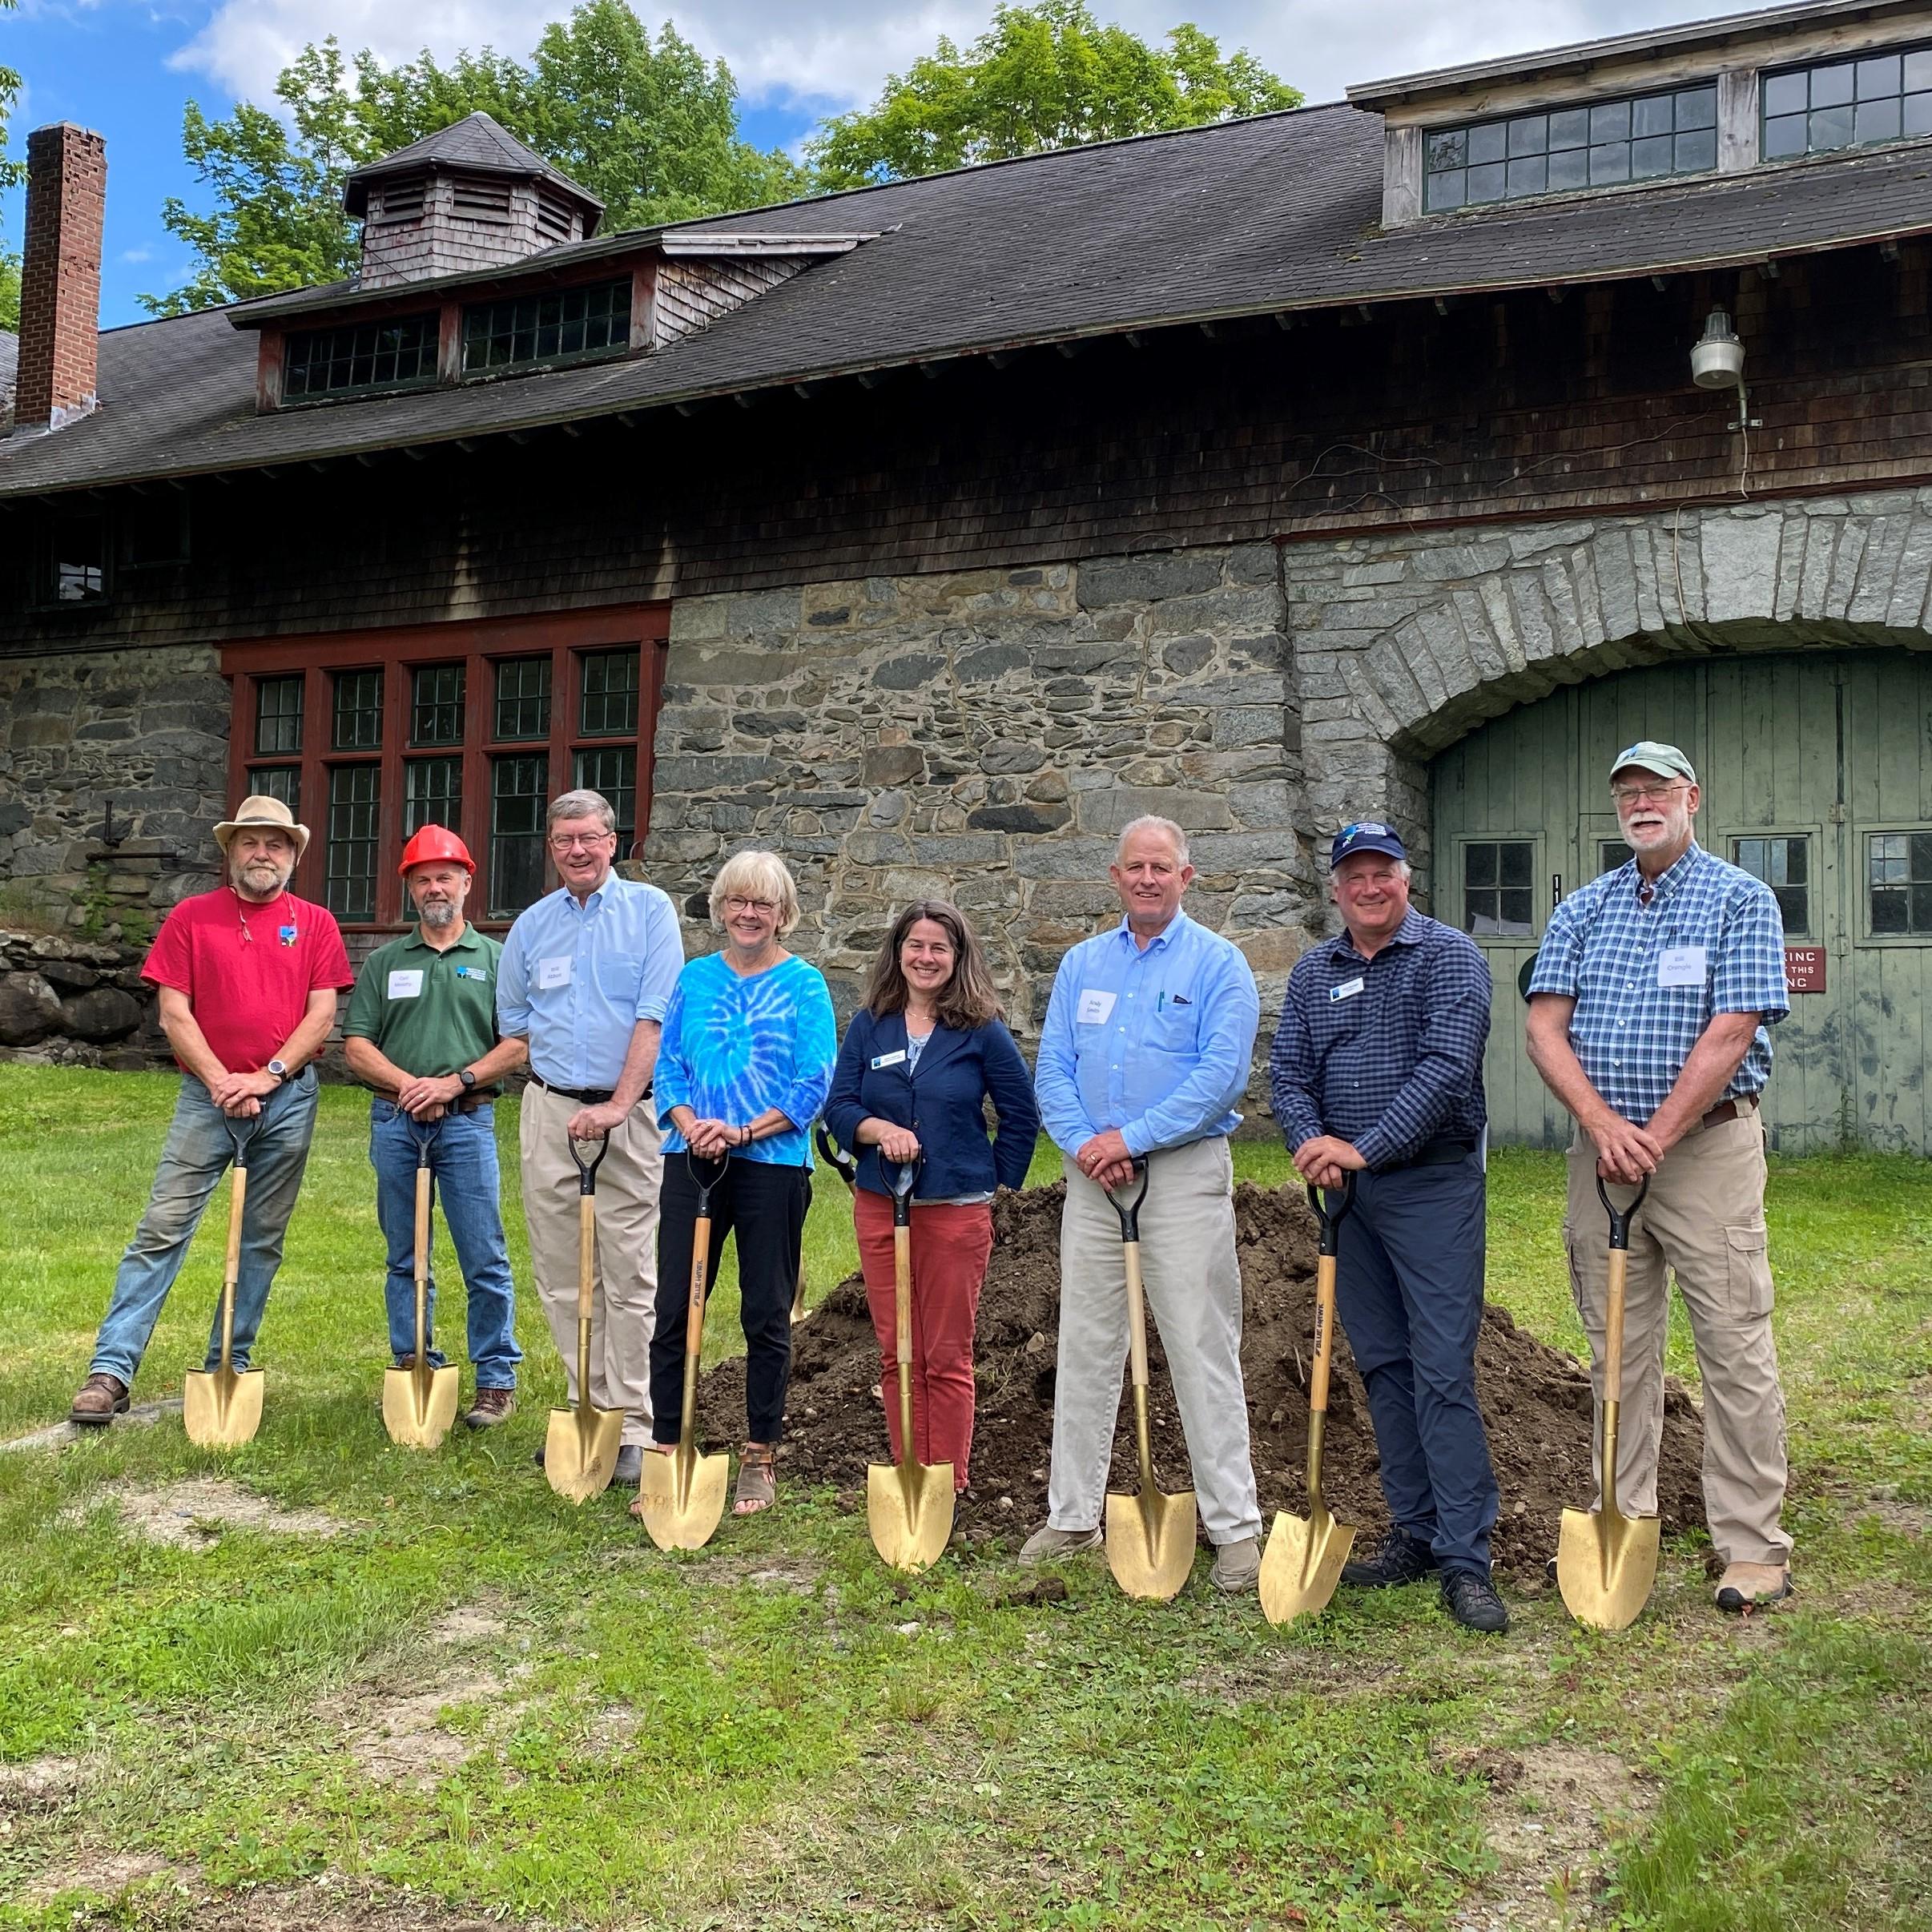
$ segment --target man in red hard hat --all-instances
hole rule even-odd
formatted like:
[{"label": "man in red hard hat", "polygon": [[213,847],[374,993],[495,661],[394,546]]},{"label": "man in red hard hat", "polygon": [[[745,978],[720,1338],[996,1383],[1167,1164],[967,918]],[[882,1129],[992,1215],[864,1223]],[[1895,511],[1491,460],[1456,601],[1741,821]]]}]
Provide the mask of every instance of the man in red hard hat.
[{"label": "man in red hard hat", "polygon": [[[496,1024],[496,984],[501,946],[468,924],[463,915],[475,867],[462,839],[442,826],[425,825],[408,842],[399,869],[418,916],[415,930],[373,952],[359,972],[344,1030],[348,1067],[372,1091],[370,1158],[377,1177],[377,1212],[388,1249],[385,1289],[390,1346],[396,1366],[414,1366],[414,1198],[420,1141],[427,1141],[429,1165],[468,1292],[468,1346],[476,1375],[476,1400],[463,1419],[473,1429],[492,1427],[513,1415],[518,1348],[515,1338],[513,1285],[499,1206],[499,1172],[492,1106],[501,1078],[525,1059],[524,1042],[500,1038]],[[441,1367],[445,1358],[430,1345],[429,1362]],[[429,1284],[432,1338],[435,1288]]]}]

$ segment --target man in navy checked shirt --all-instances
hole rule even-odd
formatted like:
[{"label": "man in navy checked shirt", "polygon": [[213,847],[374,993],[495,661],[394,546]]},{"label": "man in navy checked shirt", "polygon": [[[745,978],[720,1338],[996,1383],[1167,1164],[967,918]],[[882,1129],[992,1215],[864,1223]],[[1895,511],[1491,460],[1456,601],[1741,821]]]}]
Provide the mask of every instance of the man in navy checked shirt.
[{"label": "man in navy checked shirt", "polygon": [[1489,1539],[1500,1500],[1475,1392],[1475,1350],[1481,1322],[1485,1259],[1485,1183],[1480,1149],[1487,1121],[1480,1065],[1490,1024],[1491,974],[1480,950],[1464,935],[1411,908],[1406,850],[1390,826],[1369,820],[1342,827],[1331,845],[1331,892],[1345,918],[1345,932],[1306,952],[1293,969],[1269,1062],[1274,1110],[1303,1177],[1331,1190],[1356,1173],[1355,1202],[1338,1235],[1338,1310],[1368,1395],[1391,1527],[1378,1550],[1343,1567],[1343,1581],[1370,1587],[1411,1583],[1438,1572],[1444,1608],[1466,1628],[1493,1632],[1507,1629],[1507,1613],[1491,1584]]},{"label": "man in navy checked shirt", "polygon": [[1772,1060],[1766,1026],[1789,1012],[1781,912],[1769,887],[1698,847],[1692,825],[1701,798],[1693,766],[1678,747],[1644,740],[1613,760],[1610,789],[1633,860],[1580,888],[1553,913],[1531,980],[1527,1049],[1543,1078],[1579,1124],[1569,1155],[1568,1206],[1564,1231],[1576,1301],[1592,1347],[1600,1401],[1608,1251],[1596,1179],[1650,1187],[1629,1235],[1618,1476],[1620,1505],[1632,1515],[1655,1514],[1668,1271],[1674,1271],[1689,1315],[1705,1396],[1705,1502],[1713,1543],[1725,1568],[1717,1592],[1719,1608],[1736,1612],[1789,1596],[1790,1539],[1780,1523],[1787,1471],[1764,1210],[1765,1165],[1759,1101]]}]

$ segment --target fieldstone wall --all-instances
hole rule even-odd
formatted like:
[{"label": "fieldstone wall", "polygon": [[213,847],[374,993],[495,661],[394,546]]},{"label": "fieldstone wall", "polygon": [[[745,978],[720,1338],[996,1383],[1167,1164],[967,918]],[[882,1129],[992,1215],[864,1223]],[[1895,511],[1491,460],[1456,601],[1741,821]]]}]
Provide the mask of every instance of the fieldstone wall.
[{"label": "fieldstone wall", "polygon": [[878,578],[677,602],[656,748],[648,871],[702,921],[707,885],[723,856],[749,843],[781,851],[798,875],[807,916],[797,947],[828,972],[842,1012],[849,1011],[895,912],[916,896],[949,896],[974,916],[1019,1030],[1036,1030],[1065,949],[1119,915],[1106,875],[1119,828],[1139,813],[1159,812],[1188,829],[1198,874],[1189,909],[1243,948],[1270,999],[1322,915],[1302,811],[1299,704],[1290,671],[1276,548],[1258,544],[963,574]]},{"label": "fieldstone wall", "polygon": [[210,882],[217,859],[210,831],[225,802],[229,692],[211,650],[201,647],[134,648],[0,661],[0,893],[16,912],[62,923],[91,936],[144,938],[169,907]]},{"label": "fieldstone wall", "polygon": [[159,1028],[155,992],[139,978],[145,948],[0,930],[0,1060],[36,1063],[103,1066],[117,1070],[138,1070],[172,1064],[169,1049]]}]

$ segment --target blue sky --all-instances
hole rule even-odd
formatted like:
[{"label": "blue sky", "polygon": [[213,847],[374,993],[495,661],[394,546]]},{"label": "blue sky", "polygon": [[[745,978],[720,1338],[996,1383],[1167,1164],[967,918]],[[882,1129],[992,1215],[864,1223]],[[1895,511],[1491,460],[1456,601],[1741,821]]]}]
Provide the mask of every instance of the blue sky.
[{"label": "blue sky", "polygon": [[[64,119],[95,128],[107,137],[109,175],[103,303],[104,327],[142,319],[139,293],[170,290],[187,278],[190,256],[162,227],[161,207],[170,194],[203,205],[179,148],[183,105],[191,97],[211,115],[224,114],[239,96],[270,103],[274,74],[304,43],[336,31],[348,50],[368,46],[386,59],[407,58],[425,43],[445,58],[463,45],[525,55],[545,20],[568,14],[569,0],[22,0],[18,11],[0,14],[0,60],[22,72],[26,87],[14,120],[12,151],[20,153],[26,129]],[[1096,0],[1095,11],[1156,38],[1186,18],[1220,37],[1225,50],[1243,45],[1314,100],[1336,99],[1349,83],[1735,9],[1720,0],[1471,0],[1452,13],[1410,0]],[[888,72],[901,70],[944,32],[969,42],[990,17],[992,0],[711,0],[698,5],[633,0],[653,25],[666,16],[706,53],[727,60],[742,88],[744,135],[760,146],[795,147],[822,116],[873,99]],[[0,237],[18,246],[21,200],[17,191],[0,198]]]}]

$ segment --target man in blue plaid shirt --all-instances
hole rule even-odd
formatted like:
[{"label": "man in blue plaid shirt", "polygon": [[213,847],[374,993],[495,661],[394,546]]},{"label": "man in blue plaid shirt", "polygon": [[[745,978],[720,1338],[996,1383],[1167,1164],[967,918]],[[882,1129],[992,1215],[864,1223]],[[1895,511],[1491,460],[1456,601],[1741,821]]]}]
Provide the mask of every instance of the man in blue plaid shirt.
[{"label": "man in blue plaid shirt", "polygon": [[1618,1474],[1620,1505],[1632,1515],[1655,1514],[1668,1273],[1674,1272],[1690,1318],[1705,1396],[1705,1502],[1713,1546],[1725,1564],[1717,1603],[1733,1612],[1789,1596],[1790,1539],[1780,1522],[1786,1482],[1784,1407],[1770,1318],[1773,1299],[1764,1213],[1765,1165],[1759,1101],[1772,1061],[1767,1026],[1789,1012],[1781,912],[1769,886],[1700,847],[1693,833],[1701,795],[1692,763],[1678,747],[1645,740],[1617,755],[1611,774],[1611,791],[1633,860],[1581,888],[1554,912],[1531,978],[1527,1045],[1537,1069],[1579,1125],[1569,1154],[1568,1207],[1564,1230],[1576,1302],[1592,1348],[1597,1396],[1601,1400],[1608,1263],[1596,1180],[1649,1187],[1629,1233]]},{"label": "man in blue plaid shirt", "polygon": [[1503,1632],[1508,1616],[1491,1582],[1489,1540],[1500,1500],[1475,1392],[1475,1351],[1481,1322],[1485,1258],[1485,1183],[1480,1149],[1487,1123],[1481,1065],[1490,1023],[1491,973],[1481,952],[1467,936],[1411,908],[1406,850],[1389,825],[1366,820],[1342,827],[1331,845],[1331,889],[1346,929],[1307,951],[1293,968],[1270,1060],[1272,1107],[1303,1177],[1330,1190],[1355,1173],[1355,1200],[1338,1235],[1338,1310],[1367,1392],[1392,1527],[1376,1552],[1346,1564],[1342,1580],[1362,1587],[1407,1584],[1439,1572],[1444,1607],[1467,1628]]}]

